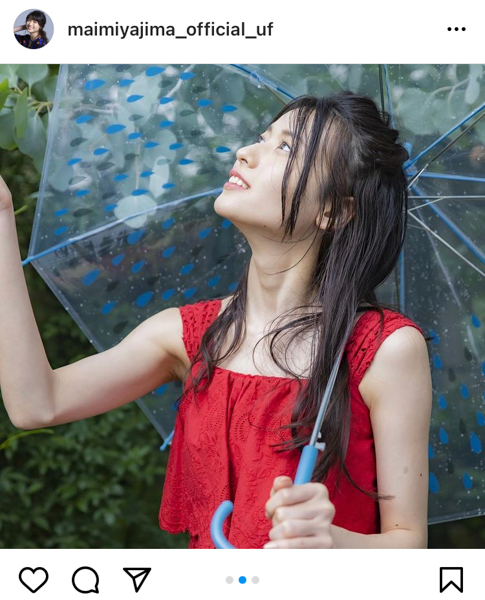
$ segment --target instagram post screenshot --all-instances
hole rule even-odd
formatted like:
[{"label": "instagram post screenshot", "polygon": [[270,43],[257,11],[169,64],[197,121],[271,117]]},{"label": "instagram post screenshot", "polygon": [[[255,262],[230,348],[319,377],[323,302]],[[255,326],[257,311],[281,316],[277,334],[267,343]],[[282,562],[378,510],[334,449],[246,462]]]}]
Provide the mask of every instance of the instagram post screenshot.
[{"label": "instagram post screenshot", "polygon": [[[255,598],[302,593],[358,594],[364,598],[483,594],[479,570],[485,544],[485,58],[480,22],[459,6],[349,3],[345,5],[221,4],[102,6],[89,0],[75,12],[59,2],[3,7],[0,44],[0,591],[8,598],[80,598],[83,593],[119,599],[194,593],[227,599],[242,586]],[[215,549],[245,552],[190,552]]]}]

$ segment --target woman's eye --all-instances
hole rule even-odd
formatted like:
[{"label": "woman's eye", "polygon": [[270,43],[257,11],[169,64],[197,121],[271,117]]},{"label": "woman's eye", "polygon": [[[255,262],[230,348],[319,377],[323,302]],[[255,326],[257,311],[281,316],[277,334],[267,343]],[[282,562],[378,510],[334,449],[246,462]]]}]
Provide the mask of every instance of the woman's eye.
[{"label": "woman's eye", "polygon": [[[261,135],[258,135],[256,139],[256,143],[258,143],[262,140],[263,142],[264,140]],[[284,141],[280,144],[279,148],[284,145],[286,145],[287,146],[289,150],[291,150],[289,145],[285,142]]]}]

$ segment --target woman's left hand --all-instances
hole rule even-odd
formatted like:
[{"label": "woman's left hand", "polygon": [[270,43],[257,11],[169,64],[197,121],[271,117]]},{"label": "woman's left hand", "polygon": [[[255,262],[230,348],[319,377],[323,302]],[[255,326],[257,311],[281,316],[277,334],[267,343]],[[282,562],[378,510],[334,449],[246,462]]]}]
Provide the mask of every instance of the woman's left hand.
[{"label": "woman's left hand", "polygon": [[293,485],[292,479],[286,475],[275,478],[270,494],[270,498],[266,504],[266,517],[272,520],[273,527],[269,533],[270,542],[265,544],[264,548],[335,548],[330,526],[335,515],[335,508],[329,499],[328,489],[323,484],[316,482],[311,482],[299,485]]}]

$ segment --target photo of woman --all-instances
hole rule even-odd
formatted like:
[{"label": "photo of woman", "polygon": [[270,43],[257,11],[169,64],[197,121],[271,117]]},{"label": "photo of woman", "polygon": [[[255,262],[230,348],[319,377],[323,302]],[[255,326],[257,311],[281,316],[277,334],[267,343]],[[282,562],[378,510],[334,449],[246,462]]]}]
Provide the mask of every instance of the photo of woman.
[{"label": "photo of woman", "polygon": [[[183,383],[197,358],[202,355],[209,374],[209,386],[201,390],[186,387],[178,415],[159,515],[160,527],[174,534],[188,529],[191,535],[189,548],[214,548],[209,525],[218,502],[237,484],[238,495],[230,540],[241,548],[427,547],[427,453],[431,398],[429,359],[423,332],[413,321],[377,302],[373,287],[393,270],[402,245],[405,226],[406,180],[401,166],[409,157],[387,115],[381,114],[371,98],[345,90],[337,95],[325,97],[304,95],[287,104],[253,143],[240,147],[213,210],[233,222],[248,240],[253,253],[234,294],[165,309],[137,328],[136,332],[110,351],[90,358],[91,396],[74,392],[85,364],[81,361],[66,371],[55,409],[45,405],[43,425],[54,426],[111,410],[147,391],[136,382],[164,383],[177,378]],[[302,409],[308,415],[301,425],[312,426],[329,373],[324,357],[335,353],[331,333],[337,321],[353,332],[347,343],[348,365],[340,375],[323,431],[327,446],[326,459],[317,465],[315,482],[292,487],[292,478],[280,474],[296,472],[302,439],[281,456],[260,433],[274,426],[282,404],[298,401],[291,423]],[[297,366],[295,372],[275,357],[272,350],[259,350],[257,366],[250,357],[276,317],[285,318],[278,330],[299,328],[297,345],[285,342],[285,352]],[[12,421],[27,429],[41,424],[28,408],[12,402],[8,392],[3,398]],[[1,217],[12,225],[10,192],[0,177]],[[349,480],[341,482],[340,494],[335,494],[346,448]],[[304,165],[302,179],[293,171],[291,158]],[[288,214],[285,231],[279,221],[282,204]],[[230,424],[224,411],[237,399]],[[383,503],[393,498],[385,492],[399,489],[399,501]],[[154,354],[150,354],[152,331],[158,331]],[[237,475],[230,477],[228,464],[232,455]],[[345,276],[347,261],[353,261],[351,271],[361,275]],[[318,349],[310,364],[310,345]],[[364,269],[358,267],[363,256],[368,258]],[[286,526],[291,526],[291,540],[286,538]],[[242,340],[243,320],[248,334]],[[197,388],[204,371],[193,382]],[[372,375],[365,375],[372,361]],[[376,463],[374,444],[380,452]],[[379,489],[375,482],[380,470]]]},{"label": "photo of woman", "polygon": [[[4,444],[6,467],[0,467],[0,544],[22,547],[136,547],[206,549],[414,549],[483,546],[483,387],[485,299],[483,191],[485,96],[473,83],[485,77],[482,65],[399,65],[69,64],[8,66],[8,103],[0,112],[5,127],[28,118],[17,149],[0,151],[0,323],[0,453]],[[32,264],[54,294],[48,316],[49,296],[30,296],[23,267]],[[32,221],[23,221],[13,203],[33,195]],[[472,517],[467,535],[456,542],[452,522]],[[20,505],[16,477],[32,490],[32,504]],[[38,506],[46,531],[38,531],[29,506]],[[31,162],[38,169],[29,189],[23,183]],[[466,81],[468,93],[456,97],[456,81]],[[86,347],[70,347],[80,328]],[[31,517],[32,525],[19,535],[17,524]],[[45,146],[28,144],[46,132]],[[129,414],[136,402],[143,418]],[[30,240],[24,261],[18,250]],[[53,335],[49,322],[62,317]]]},{"label": "photo of woman", "polygon": [[[14,26],[14,33],[17,40],[20,44],[30,49],[36,49],[41,48],[48,44],[49,40],[44,29],[47,21],[44,12],[35,10],[27,15],[25,25]],[[28,31],[28,35],[18,35],[17,32],[24,30]]]}]

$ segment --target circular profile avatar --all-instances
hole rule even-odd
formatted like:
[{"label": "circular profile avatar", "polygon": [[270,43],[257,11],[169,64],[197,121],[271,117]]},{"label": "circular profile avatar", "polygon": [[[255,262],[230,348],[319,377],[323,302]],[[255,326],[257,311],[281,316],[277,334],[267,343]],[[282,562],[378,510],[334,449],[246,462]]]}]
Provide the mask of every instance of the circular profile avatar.
[{"label": "circular profile avatar", "polygon": [[[45,30],[48,18],[44,12],[38,10],[34,10],[27,14],[25,18],[21,15],[17,18],[17,22],[21,21],[22,24],[14,26],[14,33],[17,40],[22,46],[31,49],[36,49],[41,48],[48,44],[49,39]],[[25,31],[28,33],[24,35],[17,34],[21,31]]]}]

